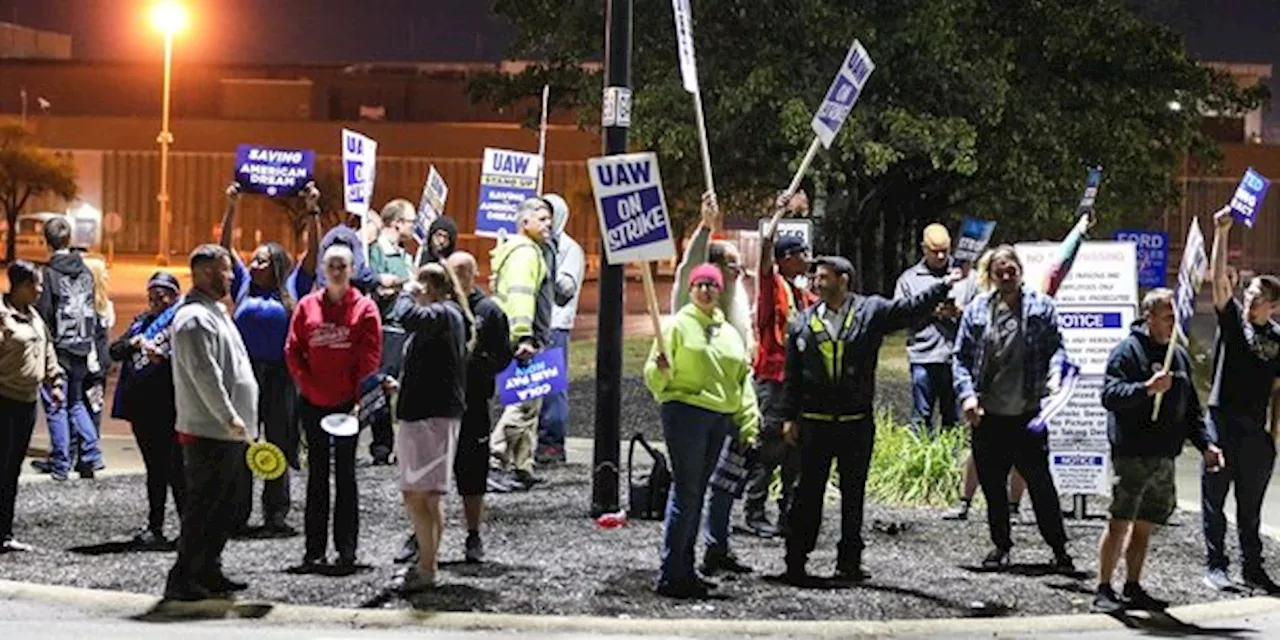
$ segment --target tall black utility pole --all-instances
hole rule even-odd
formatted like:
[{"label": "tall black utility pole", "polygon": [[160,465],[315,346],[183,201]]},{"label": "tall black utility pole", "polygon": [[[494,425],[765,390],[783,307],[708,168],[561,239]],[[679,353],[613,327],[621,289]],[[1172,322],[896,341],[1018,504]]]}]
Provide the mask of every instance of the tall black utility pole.
[{"label": "tall black utility pole", "polygon": [[[593,517],[619,510],[620,425],[624,278],[623,268],[602,263],[599,291],[598,333],[596,373],[597,377],[591,512]],[[633,0],[607,0],[605,40],[605,83],[602,116],[605,155],[626,154],[631,107],[630,70]],[[601,256],[606,255],[602,239]]]}]

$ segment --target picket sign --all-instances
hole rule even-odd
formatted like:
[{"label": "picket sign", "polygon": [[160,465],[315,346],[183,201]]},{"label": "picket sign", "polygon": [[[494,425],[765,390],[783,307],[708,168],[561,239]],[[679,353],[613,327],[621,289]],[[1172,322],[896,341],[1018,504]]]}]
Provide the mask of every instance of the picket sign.
[{"label": "picket sign", "polygon": [[431,224],[444,214],[449,188],[436,167],[432,164],[429,169],[428,176],[423,188],[418,209],[418,215],[415,223],[414,234],[419,244],[425,244],[428,239],[428,235]]},{"label": "picket sign", "polygon": [[1255,170],[1251,166],[1246,172],[1233,196],[1229,205],[1233,216],[1248,227],[1253,228],[1258,213],[1262,205],[1270,185],[1270,181]]},{"label": "picket sign", "polygon": [[369,137],[354,131],[342,129],[342,148],[344,188],[344,202],[346,211],[362,216],[370,212],[376,175],[376,158],[377,142]]},{"label": "picket sign", "polygon": [[[1179,339],[1189,343],[1185,329],[1194,313],[1195,299],[1199,292],[1208,269],[1208,257],[1206,256],[1204,239],[1197,220],[1193,216],[1188,232],[1179,269],[1178,284],[1173,307],[1174,313],[1174,332],[1163,365],[1163,370],[1168,371],[1172,365],[1172,357]],[[1164,395],[1162,391],[1156,395],[1151,418],[1153,422],[1158,418]]]},{"label": "picket sign", "polygon": [[270,197],[296,195],[313,178],[315,155],[314,150],[283,149],[247,144],[239,144],[236,153],[234,179],[240,184],[245,193],[263,194]]},{"label": "picket sign", "polygon": [[694,100],[696,123],[698,129],[701,155],[706,191],[715,194],[715,189],[704,110],[698,77],[694,44],[690,0],[672,0],[682,81],[684,89],[693,95]]},{"label": "picket sign", "polygon": [[[821,146],[829,149],[836,136],[851,112],[875,66],[868,53],[859,40],[855,40],[821,104],[810,123],[815,135],[785,193],[787,199],[798,191],[803,178]],[[770,238],[776,228],[777,222],[785,211],[784,207],[777,210],[768,229]]]},{"label": "picket sign", "polygon": [[538,157],[540,158],[538,170],[537,193],[540,197],[543,193],[544,173],[545,169],[546,147],[549,100],[549,85],[544,85],[542,93],[542,100]]}]

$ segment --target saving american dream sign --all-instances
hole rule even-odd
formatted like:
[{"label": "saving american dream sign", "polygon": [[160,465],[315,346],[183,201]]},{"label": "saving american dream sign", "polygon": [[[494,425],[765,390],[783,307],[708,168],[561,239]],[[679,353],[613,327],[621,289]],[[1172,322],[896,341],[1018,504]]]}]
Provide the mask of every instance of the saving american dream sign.
[{"label": "saving american dream sign", "polygon": [[497,376],[496,381],[500,401],[504,406],[531,401],[565,391],[568,386],[568,373],[563,349],[558,347],[538,353],[524,364],[515,360]]},{"label": "saving american dream sign", "polygon": [[511,235],[517,232],[516,214],[520,204],[525,200],[537,195],[538,181],[541,159],[537,154],[491,148],[485,148],[483,159],[476,224],[476,235],[496,238],[502,230]]},{"label": "saving american dream sign", "polygon": [[273,197],[295,195],[313,178],[315,155],[314,150],[281,149],[247,144],[241,144],[237,146],[235,179],[246,193],[262,194]]},{"label": "saving american dream sign", "polygon": [[652,153],[637,153],[588,159],[588,165],[605,246],[607,264],[618,265],[633,261],[651,261],[673,258],[676,254],[656,156]]}]

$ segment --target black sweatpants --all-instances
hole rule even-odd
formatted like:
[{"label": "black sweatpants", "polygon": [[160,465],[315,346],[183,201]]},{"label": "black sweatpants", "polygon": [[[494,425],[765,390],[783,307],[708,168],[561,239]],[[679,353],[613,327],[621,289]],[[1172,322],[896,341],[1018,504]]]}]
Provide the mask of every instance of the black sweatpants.
[{"label": "black sweatpants", "polygon": [[158,535],[163,535],[165,519],[167,494],[172,491],[176,510],[181,518],[186,500],[186,484],[182,448],[178,443],[172,416],[163,416],[158,418],[150,417],[140,418],[130,424],[141,454],[146,472],[146,484],[148,504],[148,529]]},{"label": "black sweatpants", "polygon": [[1007,550],[1012,547],[1009,506],[1007,496],[1007,479],[1011,468],[1016,468],[1025,480],[1042,537],[1054,552],[1064,552],[1067,540],[1060,500],[1049,469],[1047,431],[1038,434],[1028,431],[1027,426],[1036,414],[1029,413],[1021,416],[1002,416],[987,414],[973,431],[973,455],[981,487],[987,503],[987,513],[991,539],[996,548]]},{"label": "black sweatpants", "polygon": [[780,525],[786,521],[788,509],[793,502],[800,469],[799,449],[788,444],[783,437],[780,405],[782,398],[782,383],[767,380],[756,382],[756,392],[762,416],[759,451],[750,469],[746,487],[745,514],[748,521],[765,518],[765,509],[774,471],[781,467],[782,489],[778,504]]},{"label": "black sweatpants", "polygon": [[837,551],[837,567],[855,569],[860,565],[863,547],[862,530],[866,480],[874,447],[875,421],[869,416],[857,420],[841,423],[804,420],[801,424],[799,442],[800,474],[795,497],[788,516],[789,532],[786,545],[786,561],[789,568],[803,568],[808,556],[815,548],[821,524],[824,499],[833,458],[837,464],[841,494],[841,524],[842,534]]},{"label": "black sweatpants", "polygon": [[[297,405],[298,396],[295,385],[285,363],[253,362],[253,369],[259,388],[258,416],[262,435],[265,440],[279,447],[291,465],[296,463],[298,446]],[[284,524],[291,508],[290,489],[290,472],[288,468],[278,479],[263,481],[261,496],[264,525]],[[237,516],[237,527],[248,527],[252,509],[253,479],[246,464],[244,471],[249,499],[243,501],[243,508]]]},{"label": "black sweatpants", "polygon": [[166,592],[180,592],[194,585],[206,585],[221,574],[221,555],[232,532],[235,514],[244,495],[240,468],[246,465],[245,457],[247,446],[243,441],[226,441],[201,438],[183,446],[184,469],[187,486],[187,500],[181,515],[182,529],[179,539],[177,559],[168,576]]},{"label": "black sweatpants", "polygon": [[0,396],[0,542],[12,538],[19,477],[36,421],[36,409],[35,402],[23,402]]},{"label": "black sweatpants", "polygon": [[308,448],[308,468],[307,499],[305,509],[305,559],[318,560],[325,558],[328,546],[328,527],[330,515],[330,462],[332,449],[334,476],[333,509],[333,540],[339,557],[354,559],[357,551],[359,523],[355,463],[357,436],[334,437],[322,430],[320,420],[331,413],[351,413],[353,405],[328,408],[314,406],[305,397],[299,400],[299,416],[306,433]]}]

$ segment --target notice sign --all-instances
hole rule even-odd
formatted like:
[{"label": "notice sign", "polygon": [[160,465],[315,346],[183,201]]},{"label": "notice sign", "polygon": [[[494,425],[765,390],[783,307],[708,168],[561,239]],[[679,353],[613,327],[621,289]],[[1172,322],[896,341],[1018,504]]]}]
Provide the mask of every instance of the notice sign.
[{"label": "notice sign", "polygon": [[1081,376],[1101,376],[1105,374],[1107,359],[1112,349],[1130,333],[1130,326],[1134,320],[1136,313],[1134,305],[1087,307],[1062,305],[1058,310],[1059,327],[1062,333],[1065,347],[1072,361],[1081,367]]},{"label": "notice sign", "polygon": [[1250,228],[1254,226],[1258,212],[1261,208],[1270,184],[1269,180],[1250,167],[1246,172],[1240,184],[1234,194],[1229,205],[1234,217]]},{"label": "notice sign", "polygon": [[[1070,272],[1059,289],[1055,299],[1059,305],[1136,305],[1138,300],[1136,246],[1130,242],[1092,241],[1083,243]],[[1024,268],[1023,280],[1027,283],[1045,282],[1045,274],[1060,260],[1061,248],[1058,243],[1020,243],[1014,246]]]},{"label": "notice sign", "polygon": [[448,187],[436,168],[432,165],[422,193],[418,210],[418,216],[415,222],[414,234],[419,243],[425,242],[430,226],[436,219],[443,215],[448,194]]},{"label": "notice sign", "polygon": [[538,353],[524,365],[515,360],[497,376],[496,381],[500,402],[505,406],[534,400],[565,391],[568,387],[568,374],[563,348],[555,348]]},{"label": "notice sign", "polygon": [[541,159],[537,154],[490,148],[485,148],[483,159],[475,234],[487,237],[498,237],[500,230],[512,235],[517,232],[516,215],[520,204],[527,199],[537,196],[538,179]]},{"label": "notice sign", "polygon": [[236,168],[234,179],[240,184],[244,192],[267,195],[272,197],[295,195],[313,178],[315,155],[315,151],[311,150],[280,149],[244,144],[237,147],[235,164]]},{"label": "notice sign", "polygon": [[1136,248],[1138,286],[1144,288],[1165,287],[1168,256],[1168,233],[1140,230],[1121,230],[1114,234],[1114,240],[1121,242],[1132,242]]},{"label": "notice sign", "polygon": [[1109,449],[1100,451],[1051,453],[1051,475],[1060,494],[1086,495],[1110,495]]},{"label": "notice sign", "polygon": [[344,129],[342,133],[342,148],[344,187],[344,201],[346,211],[358,215],[366,214],[371,210],[376,168],[376,158],[377,142],[370,138],[359,133]]},{"label": "notice sign", "polygon": [[848,53],[846,58],[811,123],[811,127],[822,143],[824,147],[829,149],[834,139],[852,110],[867,80],[876,67],[862,44],[855,40]]},{"label": "notice sign", "polygon": [[589,159],[588,164],[606,252],[607,264],[614,265],[635,261],[651,261],[673,258],[676,254],[656,156],[652,153],[638,153]]},{"label": "notice sign", "polygon": [[965,217],[961,225],[957,246],[953,254],[955,261],[975,263],[988,246],[996,228],[996,222],[969,217]]}]

